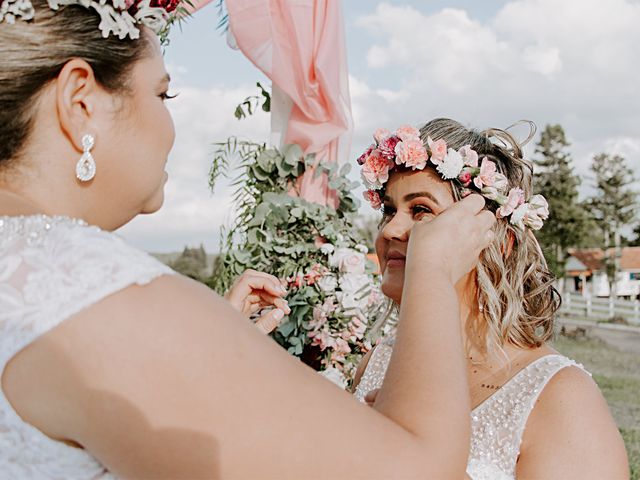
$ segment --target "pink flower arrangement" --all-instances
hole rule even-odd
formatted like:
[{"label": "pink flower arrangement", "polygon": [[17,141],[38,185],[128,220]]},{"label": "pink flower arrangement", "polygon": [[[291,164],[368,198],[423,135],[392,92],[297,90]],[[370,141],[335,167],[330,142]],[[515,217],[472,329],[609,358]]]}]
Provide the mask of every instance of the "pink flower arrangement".
[{"label": "pink flower arrangement", "polygon": [[464,198],[475,191],[498,204],[497,215],[499,219],[512,216],[511,223],[519,227],[527,226],[534,229],[539,229],[548,217],[548,206],[543,196],[536,195],[526,204],[523,191],[518,188],[512,188],[507,195],[505,190],[509,187],[507,177],[498,171],[496,164],[485,155],[479,166],[479,153],[466,144],[457,150],[448,147],[444,139],[435,140],[428,136],[425,147],[420,137],[420,132],[412,126],[404,125],[392,133],[385,129],[377,129],[374,135],[375,144],[371,145],[358,159],[358,164],[362,165],[361,175],[368,190],[364,193],[364,197],[374,209],[379,209],[382,203],[379,191],[383,190],[391,172],[399,165],[414,170],[423,170],[430,160],[443,179],[457,182],[462,188],[461,193]]}]

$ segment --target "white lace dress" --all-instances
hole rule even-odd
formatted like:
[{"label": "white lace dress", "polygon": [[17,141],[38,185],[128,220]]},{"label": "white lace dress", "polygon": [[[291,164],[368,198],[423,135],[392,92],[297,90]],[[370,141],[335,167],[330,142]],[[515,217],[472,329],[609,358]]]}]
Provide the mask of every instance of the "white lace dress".
[{"label": "white lace dress", "polygon": [[[81,222],[64,217],[29,216],[25,217],[0,217],[0,375],[4,372],[7,362],[18,352],[40,336],[81,310],[132,284],[145,284],[162,275],[174,272],[147,254],[129,246],[117,236]],[[13,409],[0,389],[0,479],[103,480],[113,478],[88,452],[51,439],[21,419]]]},{"label": "white lace dress", "polygon": [[[545,385],[561,369],[571,366],[583,367],[572,360],[560,355],[547,355],[536,360],[520,371],[503,386],[471,412],[472,427],[470,453],[467,469],[468,475],[474,480],[514,480],[516,463],[520,452],[520,446],[527,419]],[[392,351],[392,340],[378,345],[371,357],[355,393],[356,398],[363,402],[367,393],[381,387],[390,359]]]}]

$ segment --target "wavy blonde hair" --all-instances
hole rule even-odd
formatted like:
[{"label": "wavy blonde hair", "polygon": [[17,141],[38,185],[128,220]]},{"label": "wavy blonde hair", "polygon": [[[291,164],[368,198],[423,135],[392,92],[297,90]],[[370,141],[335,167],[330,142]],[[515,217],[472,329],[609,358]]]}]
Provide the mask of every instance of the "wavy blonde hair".
[{"label": "wavy blonde hair", "polygon": [[[495,240],[481,255],[476,271],[477,309],[472,316],[475,320],[467,324],[468,340],[483,352],[502,349],[504,345],[509,344],[522,348],[534,348],[540,346],[552,337],[554,316],[561,303],[560,295],[554,286],[555,278],[548,268],[539,244],[530,229],[518,230],[505,219],[498,219],[495,228]],[[492,129],[481,131],[472,130],[451,119],[439,118],[426,123],[420,130],[421,138],[426,145],[428,136],[433,140],[444,139],[449,147],[457,150],[467,144],[477,152],[480,158],[487,157],[496,164],[497,170],[508,178],[508,188],[519,187],[524,191],[526,199],[532,196],[533,165],[523,157],[522,145],[506,130]],[[453,196],[456,201],[462,198],[461,187],[451,182]],[[495,211],[498,206],[488,200],[486,209]],[[531,122],[531,133],[523,144],[533,137],[535,128]],[[388,307],[383,317],[388,317],[392,309]]]}]

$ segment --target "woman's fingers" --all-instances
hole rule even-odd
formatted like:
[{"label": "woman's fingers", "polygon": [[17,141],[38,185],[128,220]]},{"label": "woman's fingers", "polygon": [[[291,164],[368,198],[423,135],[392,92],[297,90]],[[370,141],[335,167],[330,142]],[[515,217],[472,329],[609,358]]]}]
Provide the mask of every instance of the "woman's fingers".
[{"label": "woman's fingers", "polygon": [[255,303],[253,298],[249,298],[251,295],[261,291],[265,292],[273,297],[281,297],[286,295],[286,291],[279,281],[275,276],[252,270],[246,270],[236,281],[225,297],[237,310],[244,311],[248,299],[250,304]]},{"label": "woman's fingers", "polygon": [[274,329],[278,327],[285,315],[284,311],[278,308],[276,308],[264,314],[258,318],[255,324],[258,329],[265,334],[271,333]]}]

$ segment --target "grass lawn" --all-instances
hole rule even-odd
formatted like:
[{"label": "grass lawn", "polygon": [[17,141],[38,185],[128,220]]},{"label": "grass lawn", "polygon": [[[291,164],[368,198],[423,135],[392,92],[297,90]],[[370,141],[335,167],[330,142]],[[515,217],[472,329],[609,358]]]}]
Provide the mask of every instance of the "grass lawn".
[{"label": "grass lawn", "polygon": [[640,480],[640,355],[621,351],[597,339],[589,338],[570,339],[559,335],[553,343],[558,351],[584,365],[586,369],[592,373],[595,380],[605,396],[625,442],[629,458],[632,480]]}]

